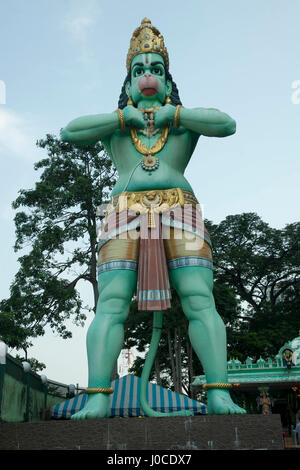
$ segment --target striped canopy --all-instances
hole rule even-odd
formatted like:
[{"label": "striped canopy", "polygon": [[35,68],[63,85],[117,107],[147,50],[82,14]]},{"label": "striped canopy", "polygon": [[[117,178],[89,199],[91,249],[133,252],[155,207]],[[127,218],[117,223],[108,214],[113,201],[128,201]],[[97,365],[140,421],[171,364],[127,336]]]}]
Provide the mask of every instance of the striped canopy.
[{"label": "striped canopy", "polygon": [[[139,400],[140,378],[132,375],[128,375],[113,381],[111,385],[115,392],[110,396],[111,416],[133,417],[144,416]],[[200,402],[191,399],[186,396],[171,391],[155,384],[149,382],[147,389],[147,398],[150,405],[155,411],[168,412],[183,410],[189,410],[196,414],[207,414],[206,406]],[[83,408],[87,401],[88,394],[82,394],[51,407],[51,417],[55,419],[63,418],[68,419],[76,412]]]}]

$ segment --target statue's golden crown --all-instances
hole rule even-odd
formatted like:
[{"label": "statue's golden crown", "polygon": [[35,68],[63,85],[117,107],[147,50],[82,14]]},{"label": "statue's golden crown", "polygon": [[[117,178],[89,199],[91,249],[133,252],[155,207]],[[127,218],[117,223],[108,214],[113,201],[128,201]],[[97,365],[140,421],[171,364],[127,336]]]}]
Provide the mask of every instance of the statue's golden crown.
[{"label": "statue's golden crown", "polygon": [[165,63],[167,70],[169,67],[169,58],[167,50],[164,44],[164,39],[157,28],[153,27],[150,20],[148,18],[144,18],[141,23],[141,26],[136,29],[133,34],[130,43],[129,52],[128,50],[126,65],[129,72],[131,63],[134,57],[139,54],[153,52],[159,54],[164,58]]}]

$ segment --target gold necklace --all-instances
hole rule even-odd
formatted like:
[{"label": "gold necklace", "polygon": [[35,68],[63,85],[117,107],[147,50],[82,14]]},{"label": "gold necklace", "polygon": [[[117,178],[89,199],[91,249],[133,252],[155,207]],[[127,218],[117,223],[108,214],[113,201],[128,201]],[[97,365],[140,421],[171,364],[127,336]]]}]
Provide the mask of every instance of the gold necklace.
[{"label": "gold necklace", "polygon": [[159,129],[155,129],[154,115],[155,111],[159,110],[161,108],[159,107],[153,107],[151,108],[138,108],[143,114],[144,115],[145,125],[146,125],[145,129],[140,131],[144,134],[144,135],[150,139],[153,136],[159,132]]},{"label": "gold necklace", "polygon": [[156,170],[159,166],[159,159],[156,157],[154,155],[162,150],[166,143],[168,138],[169,129],[169,125],[163,128],[162,134],[158,139],[152,146],[150,149],[141,141],[138,136],[135,128],[131,128],[130,130],[133,144],[138,152],[146,156],[142,160],[142,168],[146,171],[152,171]]}]

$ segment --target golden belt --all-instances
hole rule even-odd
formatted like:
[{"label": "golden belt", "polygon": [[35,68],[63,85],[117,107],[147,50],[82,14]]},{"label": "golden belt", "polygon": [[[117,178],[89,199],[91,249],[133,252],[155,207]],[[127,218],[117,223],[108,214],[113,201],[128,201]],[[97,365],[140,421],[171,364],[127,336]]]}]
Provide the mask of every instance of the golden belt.
[{"label": "golden belt", "polygon": [[154,213],[162,213],[176,207],[182,207],[187,204],[191,204],[195,207],[199,204],[195,196],[191,191],[179,188],[173,188],[171,189],[159,190],[152,190],[128,192],[124,192],[113,196],[112,201],[107,208],[107,215],[113,212],[120,212],[124,210],[128,210],[133,211],[138,214],[143,214],[148,213],[148,228],[151,228],[155,227],[155,222]]}]

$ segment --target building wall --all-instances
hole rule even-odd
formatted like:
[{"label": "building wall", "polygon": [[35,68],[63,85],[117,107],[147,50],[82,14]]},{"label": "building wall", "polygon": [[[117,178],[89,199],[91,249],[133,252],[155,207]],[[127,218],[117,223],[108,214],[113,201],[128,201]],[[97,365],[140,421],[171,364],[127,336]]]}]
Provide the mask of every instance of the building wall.
[{"label": "building wall", "polygon": [[41,421],[46,418],[46,410],[52,406],[65,400],[68,387],[62,384],[58,387],[56,383],[47,382],[43,381],[41,376],[33,372],[27,367],[24,368],[23,364],[6,353],[6,357],[2,358],[0,365],[0,421],[5,422],[21,422],[28,421],[32,422]]}]

